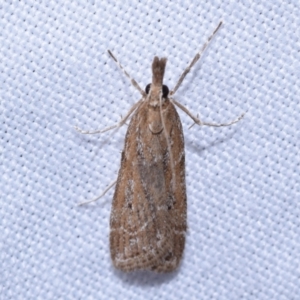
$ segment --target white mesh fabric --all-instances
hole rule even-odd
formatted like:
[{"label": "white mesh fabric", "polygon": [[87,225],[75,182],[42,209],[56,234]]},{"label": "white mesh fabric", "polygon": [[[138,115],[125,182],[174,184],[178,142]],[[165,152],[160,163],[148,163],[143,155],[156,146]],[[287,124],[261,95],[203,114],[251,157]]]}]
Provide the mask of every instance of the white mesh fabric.
[{"label": "white mesh fabric", "polygon": [[[299,184],[299,121],[300,117],[299,100],[299,3],[295,1],[274,1],[260,4],[256,1],[136,1],[112,3],[108,1],[4,1],[0,4],[1,44],[0,102],[1,174],[0,188],[1,214],[1,299],[118,299],[200,299],[298,299],[300,293]],[[155,55],[168,57],[165,82],[172,90],[181,73],[222,19],[224,24],[200,61],[186,78],[175,98],[206,122],[228,122],[247,110],[245,119],[228,128],[194,127],[188,130],[193,121],[180,110],[185,136],[188,208],[188,231],[184,258],[178,271],[167,275],[143,273],[124,274],[114,270],[110,260],[108,235],[110,210],[113,189],[94,205],[78,207],[77,203],[98,196],[117,176],[126,128],[95,136],[80,135],[73,128],[73,124],[85,129],[105,128],[119,121],[140,96],[106,53],[109,48],[142,87],[151,81],[151,63]]]}]

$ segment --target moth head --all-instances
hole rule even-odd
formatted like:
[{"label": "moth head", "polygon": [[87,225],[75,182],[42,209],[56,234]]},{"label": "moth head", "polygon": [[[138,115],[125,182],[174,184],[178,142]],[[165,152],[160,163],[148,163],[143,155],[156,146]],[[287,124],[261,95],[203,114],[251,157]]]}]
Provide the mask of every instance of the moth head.
[{"label": "moth head", "polygon": [[162,58],[154,57],[154,59],[152,65],[152,83],[147,85],[145,90],[146,92],[149,103],[151,106],[155,107],[159,106],[161,101],[164,103],[168,96],[169,92],[169,90],[167,86],[163,84],[163,79],[167,60],[166,58]]},{"label": "moth head", "polygon": [[[166,99],[167,98],[169,94],[169,90],[168,86],[164,85],[163,84],[161,89],[162,97]],[[151,86],[150,82],[149,85],[148,83],[145,89],[146,94],[148,95],[150,92]]]}]

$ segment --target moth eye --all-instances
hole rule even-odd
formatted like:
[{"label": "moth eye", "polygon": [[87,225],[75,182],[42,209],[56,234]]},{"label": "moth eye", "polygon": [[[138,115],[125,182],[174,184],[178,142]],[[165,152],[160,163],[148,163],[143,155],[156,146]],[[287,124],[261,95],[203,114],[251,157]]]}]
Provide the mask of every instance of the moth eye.
[{"label": "moth eye", "polygon": [[151,84],[148,84],[145,89],[146,94],[148,94],[150,90]]},{"label": "moth eye", "polygon": [[167,98],[167,97],[169,93],[169,88],[165,85],[163,85],[163,98]]}]

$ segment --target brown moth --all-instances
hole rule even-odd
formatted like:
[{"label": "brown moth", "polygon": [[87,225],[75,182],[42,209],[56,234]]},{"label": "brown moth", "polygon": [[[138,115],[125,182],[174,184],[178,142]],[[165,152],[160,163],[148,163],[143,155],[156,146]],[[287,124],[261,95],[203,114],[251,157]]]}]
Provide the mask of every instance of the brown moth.
[{"label": "brown moth", "polygon": [[168,98],[167,87],[163,88],[163,77],[167,59],[155,57],[152,66],[153,77],[151,86],[145,99],[137,109],[130,122],[125,140],[125,145],[122,155],[121,164],[114,196],[111,215],[110,247],[112,260],[116,268],[126,271],[130,271],[138,269],[149,269],[161,272],[173,271],[177,266],[182,256],[185,241],[186,223],[186,198],[184,141],[181,122],[173,103]]},{"label": "brown moth", "polygon": [[221,21],[218,26],[205,44],[181,76],[174,89],[169,93],[168,87],[163,84],[163,80],[167,59],[155,57],[152,64],[152,83],[147,85],[146,90],[142,90],[135,80],[131,78],[112,53],[108,51],[110,55],[141,94],[143,98],[133,106],[128,113],[118,124],[105,129],[91,132],[75,128],[82,133],[89,134],[99,133],[122,126],[133,112],[125,138],[125,144],[121,159],[121,165],[117,180],[99,197],[86,203],[99,199],[112,185],[116,183],[116,187],[113,199],[110,223],[110,249],[112,261],[115,267],[123,271],[146,270],[152,270],[158,272],[171,272],[177,268],[181,260],[185,244],[185,236],[187,228],[187,210],[185,176],[185,164],[184,141],[182,126],[179,116],[175,108],[175,104],[191,117],[196,124],[219,127],[233,124],[239,121],[244,115],[229,123],[221,124],[206,123],[194,116],[182,105],[176,101],[172,97],[191,68],[195,64],[222,23]]}]

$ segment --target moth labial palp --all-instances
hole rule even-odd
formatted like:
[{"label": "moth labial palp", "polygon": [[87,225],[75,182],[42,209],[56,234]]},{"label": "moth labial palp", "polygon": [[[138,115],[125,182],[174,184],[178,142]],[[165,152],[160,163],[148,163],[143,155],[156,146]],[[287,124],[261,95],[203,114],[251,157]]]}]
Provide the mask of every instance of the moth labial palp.
[{"label": "moth labial palp", "polygon": [[[119,123],[102,130],[90,131],[84,131],[76,127],[79,132],[86,134],[102,133],[111,129],[121,127],[132,116],[126,133],[124,149],[121,158],[121,164],[117,179],[110,187],[116,183],[110,220],[110,249],[112,261],[115,267],[123,271],[146,270],[152,270],[158,272],[171,272],[177,268],[183,255],[187,225],[187,212],[185,174],[184,138],[181,121],[175,107],[178,107],[191,117],[195,124],[219,127],[232,125],[240,120],[244,114],[232,122],[220,124],[203,122],[185,107],[172,98],[190,70],[199,59],[213,37],[222,25],[221,21],[216,29],[182,74],[174,88],[171,92],[163,82],[167,59],[154,57],[152,65],[152,83],[147,85],[145,91],[141,89],[138,83],[129,75],[109,49],[108,52],[111,57],[130,80],[132,84],[140,93],[142,97],[129,111]],[[80,204],[96,201],[99,197],[98,198]]]}]

